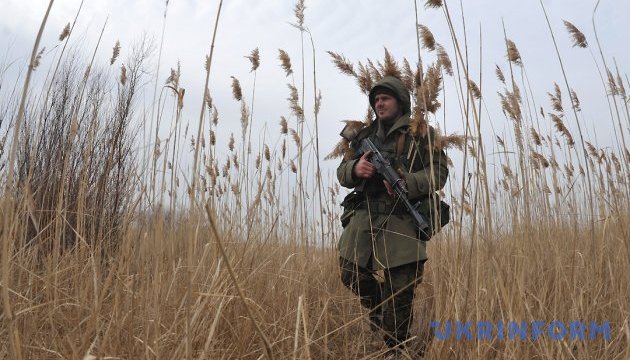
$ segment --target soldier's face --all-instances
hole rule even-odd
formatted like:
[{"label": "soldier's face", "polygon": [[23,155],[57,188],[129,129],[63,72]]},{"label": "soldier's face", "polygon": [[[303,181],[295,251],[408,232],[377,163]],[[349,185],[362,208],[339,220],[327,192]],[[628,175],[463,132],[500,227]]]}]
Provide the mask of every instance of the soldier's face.
[{"label": "soldier's face", "polygon": [[401,114],[396,98],[390,95],[382,93],[384,94],[377,94],[375,97],[375,101],[374,105],[378,119],[385,122],[390,122],[398,118]]}]

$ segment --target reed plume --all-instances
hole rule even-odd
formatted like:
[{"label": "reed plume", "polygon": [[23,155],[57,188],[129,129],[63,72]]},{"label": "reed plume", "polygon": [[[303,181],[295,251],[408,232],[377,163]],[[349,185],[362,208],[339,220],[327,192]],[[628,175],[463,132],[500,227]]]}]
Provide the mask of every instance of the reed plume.
[{"label": "reed plume", "polygon": [[585,141],[586,147],[589,154],[590,155],[595,158],[598,158],[598,152],[596,148],[593,144],[588,141]]},{"label": "reed plume", "polygon": [[573,146],[575,143],[573,138],[571,134],[564,124],[564,123],[561,118],[557,115],[552,113],[549,113],[550,118],[551,116],[552,121],[558,132],[560,132],[565,138],[569,146]]},{"label": "reed plume", "polygon": [[437,51],[437,59],[438,63],[441,67],[449,76],[453,76],[453,74],[452,63],[448,54],[442,45],[438,44],[436,45]]},{"label": "reed plume", "polygon": [[314,112],[317,116],[319,114],[321,107],[322,95],[321,90],[318,90],[318,93],[316,97],[315,96],[314,108]]},{"label": "reed plume", "polygon": [[615,167],[615,170],[617,174],[620,174],[622,169],[621,164],[618,158],[615,154],[614,151],[611,155],[611,159]]},{"label": "reed plume", "polygon": [[462,135],[454,134],[446,135],[442,135],[437,132],[433,144],[434,149],[441,150],[453,149],[457,149],[463,151],[464,147],[466,143],[466,137]]},{"label": "reed plume", "polygon": [[481,91],[476,83],[471,79],[469,79],[468,84],[469,84],[469,88],[472,94],[475,99],[481,99],[482,96]]},{"label": "reed plume", "polygon": [[501,69],[497,63],[495,70],[496,75],[498,80],[499,80],[504,84],[506,83],[505,78],[505,77],[502,70]]},{"label": "reed plume", "polygon": [[297,131],[292,128],[291,127],[290,132],[296,146],[299,148],[301,147],[301,139]]},{"label": "reed plume", "polygon": [[[479,158],[478,157],[478,153],[477,148],[474,143],[475,142],[472,142],[468,144],[468,153],[475,159]],[[468,193],[467,196],[469,196]]]},{"label": "reed plume", "polygon": [[630,99],[627,99],[626,96],[626,92],[622,77],[617,68],[617,85],[619,93],[619,95],[623,98],[621,99],[627,102],[630,101]]},{"label": "reed plume", "polygon": [[517,48],[515,44],[512,40],[508,39],[507,42],[507,57],[510,62],[512,62],[517,65],[522,66],[522,61],[520,53]]},{"label": "reed plume", "polygon": [[505,143],[503,139],[497,135],[496,138],[498,145],[505,149],[506,148]]},{"label": "reed plume", "polygon": [[408,60],[404,57],[403,62],[403,63],[401,79],[400,79],[403,83],[408,91],[412,93],[415,87],[415,75]]},{"label": "reed plume", "polygon": [[213,125],[216,126],[218,125],[218,121],[219,117],[218,109],[213,104],[212,110],[213,108],[212,115],[213,115],[212,120]]},{"label": "reed plume", "polygon": [[442,7],[443,3],[443,1],[441,0],[427,0],[425,4],[425,8],[438,8]]},{"label": "reed plume", "polygon": [[379,70],[369,58],[367,61],[367,65],[368,69],[373,81],[377,82],[381,80],[382,79],[382,75]]},{"label": "reed plume", "polygon": [[284,139],[283,142],[281,149],[282,160],[283,159],[285,159],[287,151],[286,139]]},{"label": "reed plume", "polygon": [[301,30],[304,30],[304,18],[305,4],[304,0],[298,0],[294,8],[294,15],[296,16],[297,22],[294,26]]},{"label": "reed plume", "polygon": [[291,62],[291,60],[287,52],[281,49],[279,49],[279,58],[281,62],[281,66],[285,72],[286,76],[290,76],[293,72]]},{"label": "reed plume", "polygon": [[606,69],[607,73],[608,82],[609,88],[609,94],[613,96],[615,96],[619,95],[619,91],[616,83],[615,78],[612,73],[609,69]]},{"label": "reed plume", "polygon": [[288,124],[287,119],[283,116],[281,116],[280,125],[280,133],[286,135],[288,132]]},{"label": "reed plume", "polygon": [[184,103],[185,89],[186,88],[181,88],[176,92],[177,98],[177,109],[181,111],[183,107]]},{"label": "reed plume", "polygon": [[253,50],[252,51],[249,56],[245,56],[246,58],[250,60],[252,66],[250,72],[256,71],[257,69],[260,65],[260,56],[259,49],[258,47]]},{"label": "reed plume", "polygon": [[242,100],[242,91],[239,80],[235,77],[231,75],[232,81],[232,93],[235,100],[240,101]]},{"label": "reed plume", "polygon": [[573,41],[573,46],[575,47],[586,48],[588,45],[585,35],[574,25],[566,20],[562,20]]},{"label": "reed plume", "polygon": [[503,112],[511,119],[518,123],[520,123],[522,119],[521,107],[520,105],[518,93],[515,88],[515,92],[506,91],[505,94],[498,93],[500,98]]},{"label": "reed plume", "polygon": [[127,78],[127,70],[124,64],[122,64],[121,67],[120,83],[124,86],[126,84]]},{"label": "reed plume", "polygon": [[576,92],[574,91],[576,90],[571,89],[570,93],[570,97],[572,102],[573,107],[577,112],[581,111],[581,104]]},{"label": "reed plume", "polygon": [[342,73],[350,76],[357,77],[357,75],[354,69],[353,64],[342,55],[339,54],[332,51],[326,51],[332,58],[334,63],[338,70]]},{"label": "reed plume", "polygon": [[385,55],[384,56],[384,61],[382,67],[382,76],[392,76],[399,79],[403,78],[401,70],[396,61],[391,55],[387,48],[384,48]]},{"label": "reed plume", "polygon": [[246,135],[248,126],[249,124],[250,112],[248,107],[245,101],[241,101],[241,112],[240,110],[241,115],[240,119],[242,130],[242,139],[245,140]]},{"label": "reed plume", "polygon": [[179,62],[178,60],[177,69],[170,68],[170,74],[166,81],[166,84],[170,86],[174,92],[177,92],[179,87],[179,81],[181,74],[181,67]]},{"label": "reed plume", "polygon": [[297,117],[299,121],[303,121],[304,119],[304,112],[299,102],[299,97],[297,88],[293,85],[291,84],[287,84],[290,90],[290,96],[286,99],[288,100],[293,114]]},{"label": "reed plume", "polygon": [[373,120],[375,118],[374,109],[373,111],[372,107],[368,107],[366,113],[364,123],[367,125],[365,126],[369,126],[372,124]]},{"label": "reed plume", "polygon": [[562,96],[560,88],[558,84],[554,82],[554,92],[553,94],[548,92],[548,95],[550,99],[552,107],[556,112],[558,112],[562,113],[563,111],[562,100]]},{"label": "reed plume", "polygon": [[235,153],[232,155],[232,159],[235,169],[238,170],[239,170],[240,166],[237,153]]},{"label": "reed plume", "polygon": [[67,23],[66,25],[59,36],[59,41],[62,41],[68,37],[70,33],[70,23]]},{"label": "reed plume", "polygon": [[112,51],[112,56],[110,60],[110,65],[113,65],[114,63],[117,59],[120,53],[121,48],[120,41],[117,41]]},{"label": "reed plume", "polygon": [[335,146],[331,152],[325,156],[324,160],[329,160],[339,158],[345,156],[350,150],[351,152],[351,146],[350,148],[349,143],[346,139],[342,138]]},{"label": "reed plume", "polygon": [[[348,140],[342,138],[336,145],[333,149],[325,158],[325,160],[334,159],[339,157],[348,155],[349,151],[351,151]],[[367,125],[363,122],[358,120],[345,120],[341,122],[346,124],[344,128],[346,133],[351,134],[356,134]]]},{"label": "reed plume", "polygon": [[569,178],[573,177],[574,173],[574,169],[575,170],[572,164],[567,165],[566,163],[564,166],[564,170],[567,178]]},{"label": "reed plume", "polygon": [[531,126],[530,131],[531,137],[534,144],[538,146],[542,145],[542,140],[540,136],[533,126],[532,128]]},{"label": "reed plume", "polygon": [[409,129],[411,134],[416,137],[425,137],[428,132],[428,125],[425,116],[425,111],[417,107],[414,111],[414,113],[411,119]]},{"label": "reed plume", "polygon": [[230,151],[234,151],[235,141],[233,133],[231,133],[230,138],[228,143],[228,147]]},{"label": "reed plume", "polygon": [[46,48],[44,46],[38,53],[33,61],[32,67],[34,71],[40,65],[43,54]]},{"label": "reed plume", "polygon": [[531,153],[531,157],[533,161],[533,163],[538,165],[539,166],[544,168],[548,168],[550,165],[548,160],[541,154],[537,152],[533,151]]},{"label": "reed plume", "polygon": [[264,156],[265,160],[269,162],[271,158],[271,155],[269,146],[266,144],[264,144]]},{"label": "reed plume", "polygon": [[364,94],[368,94],[373,86],[373,80],[370,72],[368,67],[363,65],[361,62],[358,62],[359,71],[356,77],[357,82],[361,90]]},{"label": "reed plume", "polygon": [[436,42],[434,36],[427,26],[423,25],[418,25],[418,29],[420,30],[420,37],[424,48],[430,51],[434,51],[436,48]]},{"label": "reed plume", "polygon": [[205,98],[205,102],[209,113],[211,113],[213,109],[213,100],[208,89],[207,88],[204,96]]},{"label": "reed plume", "polygon": [[232,184],[231,187],[232,192],[236,195],[240,195],[241,191],[240,186],[238,182],[236,182]]},{"label": "reed plume", "polygon": [[422,84],[417,94],[416,103],[417,109],[434,113],[440,108],[441,104],[438,99],[439,94],[442,86],[442,78],[440,74],[440,67],[438,63],[435,63],[427,69],[426,73],[422,82]]}]

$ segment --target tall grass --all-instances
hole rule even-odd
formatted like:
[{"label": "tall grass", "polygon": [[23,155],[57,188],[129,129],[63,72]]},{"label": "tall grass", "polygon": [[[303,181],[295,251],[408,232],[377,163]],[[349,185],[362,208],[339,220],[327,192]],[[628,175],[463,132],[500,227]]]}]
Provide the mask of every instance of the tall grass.
[{"label": "tall grass", "polygon": [[[332,175],[326,181],[320,161],[318,112],[322,100],[313,61],[312,94],[308,94],[303,37],[308,34],[315,55],[315,35],[308,29],[303,0],[294,8],[300,37],[301,80],[294,78],[290,52],[279,50],[279,65],[289,75],[287,114],[252,141],[255,85],[247,102],[235,74],[233,90],[241,110],[242,136],[230,135],[209,92],[215,38],[222,11],[219,1],[205,72],[204,98],[186,99],[179,66],[171,71],[161,92],[158,72],[152,109],[142,109],[137,99],[143,91],[153,47],[146,39],[128,50],[115,46],[113,59],[85,59],[69,50],[59,53],[54,70],[41,87],[29,89],[28,74],[20,91],[37,95],[0,99],[0,129],[15,136],[0,142],[2,274],[2,325],[0,329],[0,358],[247,358],[299,358],[330,359],[379,358],[385,351],[381,334],[370,332],[365,311],[339,281],[334,243],[340,234],[338,200],[344,194]],[[465,134],[440,134],[431,146],[463,152],[463,159],[443,196],[453,206],[452,222],[429,245],[430,257],[422,285],[417,288],[416,319],[406,357],[415,358],[414,350],[427,345],[427,358],[577,358],[620,359],[630,357],[630,283],[624,277],[630,270],[629,152],[623,140],[629,129],[627,82],[618,68],[610,69],[601,47],[601,66],[612,122],[617,132],[614,147],[603,147],[585,130],[576,143],[570,130],[583,120],[580,107],[596,99],[580,99],[569,81],[570,73],[560,79],[567,89],[550,85],[548,104],[537,104],[528,76],[527,50],[516,47],[518,36],[505,27],[505,59],[497,59],[495,75],[503,86],[498,92],[503,120],[511,124],[512,134],[492,134],[482,131],[481,119],[491,117],[488,98],[497,92],[486,85],[488,75],[471,69],[469,56],[483,57],[483,47],[475,55],[445,1],[427,1],[427,17],[442,12],[451,39],[438,39],[416,18],[418,60],[397,59],[386,49],[383,59],[366,59],[355,64],[339,53],[330,52],[334,65],[366,94],[374,82],[386,75],[399,75],[414,96],[413,131],[423,136],[429,123],[439,129],[439,107],[459,108]],[[434,339],[428,324],[432,321],[611,321],[611,340],[498,340],[463,341]],[[184,104],[201,100],[200,118],[189,134],[181,116]],[[144,158],[138,148],[140,123],[150,130]],[[574,24],[567,27],[576,44],[590,46]],[[498,172],[488,169],[488,153],[498,153]],[[257,49],[248,56],[253,72],[260,66]],[[330,156],[341,156],[348,147],[342,141]],[[313,112],[305,110],[305,98],[313,95]],[[453,90],[455,97],[440,97],[445,86]],[[182,169],[192,155],[192,174]],[[159,124],[173,124],[165,136]],[[36,41],[30,67],[40,51]],[[564,116],[568,105],[574,117]],[[216,138],[231,138],[226,144]]]}]

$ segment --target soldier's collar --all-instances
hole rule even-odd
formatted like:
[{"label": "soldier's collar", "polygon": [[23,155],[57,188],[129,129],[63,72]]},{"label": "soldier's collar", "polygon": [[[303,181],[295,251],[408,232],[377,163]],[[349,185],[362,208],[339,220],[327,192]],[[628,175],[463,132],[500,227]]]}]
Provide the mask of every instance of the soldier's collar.
[{"label": "soldier's collar", "polygon": [[385,138],[392,134],[400,129],[407,129],[410,124],[410,119],[408,114],[404,114],[396,120],[384,137],[384,131],[381,121],[377,120],[378,123],[377,128],[377,135],[381,138]]}]

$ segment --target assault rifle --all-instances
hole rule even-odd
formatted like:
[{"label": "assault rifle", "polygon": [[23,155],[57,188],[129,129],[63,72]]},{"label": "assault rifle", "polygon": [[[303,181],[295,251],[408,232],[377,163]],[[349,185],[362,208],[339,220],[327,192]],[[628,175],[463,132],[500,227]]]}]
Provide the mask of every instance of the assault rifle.
[{"label": "assault rifle", "polygon": [[[355,148],[359,154],[364,154],[370,152],[369,160],[375,167],[377,172],[383,176],[385,180],[389,183],[397,196],[403,203],[405,207],[412,216],[419,230],[420,239],[428,239],[431,237],[429,233],[429,225],[414,205],[411,204],[408,198],[408,191],[403,180],[396,170],[392,167],[390,161],[383,156],[373,142],[367,137],[358,141]],[[342,131],[340,135],[349,141],[357,137],[357,131],[346,126]]]}]

